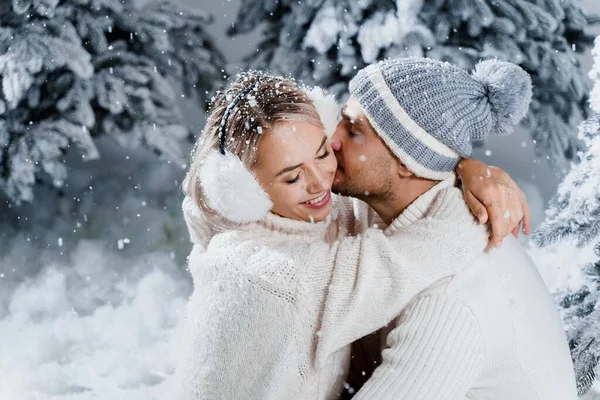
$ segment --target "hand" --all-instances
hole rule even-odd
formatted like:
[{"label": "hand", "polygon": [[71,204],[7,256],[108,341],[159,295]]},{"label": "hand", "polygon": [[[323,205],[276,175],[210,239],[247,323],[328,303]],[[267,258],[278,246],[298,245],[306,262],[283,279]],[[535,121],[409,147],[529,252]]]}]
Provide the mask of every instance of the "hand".
[{"label": "hand", "polygon": [[508,174],[500,168],[489,166],[474,159],[464,159],[458,164],[457,171],[463,182],[463,191],[465,199],[471,210],[481,223],[491,222],[492,232],[487,248],[501,246],[503,239],[511,233],[517,238],[522,221],[524,234],[530,234],[530,213],[525,195]]}]

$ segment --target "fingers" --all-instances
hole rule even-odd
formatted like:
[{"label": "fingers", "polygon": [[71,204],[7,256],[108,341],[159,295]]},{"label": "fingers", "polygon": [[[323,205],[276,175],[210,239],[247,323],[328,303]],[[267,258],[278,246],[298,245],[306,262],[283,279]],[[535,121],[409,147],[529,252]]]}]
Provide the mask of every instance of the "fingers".
[{"label": "fingers", "polygon": [[512,235],[516,238],[518,238],[519,229],[520,225],[520,221],[518,225],[513,229],[511,233],[512,233]]},{"label": "fingers", "polygon": [[505,233],[508,220],[504,216],[506,208],[501,206],[497,203],[495,203],[490,206],[488,206],[487,211],[489,216],[489,220],[491,224],[492,234],[490,237],[488,245],[488,249],[494,247],[500,247],[505,236]]},{"label": "fingers", "polygon": [[481,203],[469,190],[464,190],[464,196],[465,200],[471,211],[479,221],[482,224],[487,222],[488,218],[488,214],[485,207],[483,203]]},{"label": "fingers", "polygon": [[496,187],[495,190],[491,190],[493,201],[486,204],[486,211],[489,217],[489,221],[491,226],[491,236],[488,244],[488,248],[495,247],[500,247],[501,244],[504,238],[511,229],[508,229],[510,221],[509,216],[509,207],[508,200],[505,189]]},{"label": "fingers", "polygon": [[520,196],[521,207],[523,212],[523,233],[527,235],[530,233],[530,212],[525,194],[521,191]]},{"label": "fingers", "polygon": [[511,215],[511,229],[519,229],[522,222],[522,232],[529,235],[531,227],[530,216],[530,211],[525,194],[511,177],[504,171],[498,167],[490,166],[489,168],[498,181],[503,183],[511,192],[511,196],[513,196],[518,203],[511,204],[509,211]]},{"label": "fingers", "polygon": [[[491,234],[488,248],[500,246],[504,238],[512,233],[516,238],[523,223],[522,232],[529,235],[530,227],[530,211],[524,194],[509,175],[501,169],[490,165],[486,170],[485,179],[476,179],[462,180],[465,184],[463,191],[465,200],[473,213],[482,223],[491,222]],[[463,167],[463,175],[472,177],[474,169],[470,168],[466,172]]]},{"label": "fingers", "polygon": [[502,201],[491,203],[487,208],[492,228],[492,233],[488,245],[488,249],[494,247],[501,247],[504,237],[505,239],[511,232],[516,239],[518,237],[521,221],[524,224],[523,231],[529,230],[525,227],[525,223],[529,224],[529,212],[524,195],[519,189],[511,188],[507,188],[507,190],[499,192],[498,196]]},{"label": "fingers", "polygon": [[507,237],[512,230],[514,236],[517,237],[520,224],[523,218],[522,202],[521,201],[520,190],[512,188],[509,188],[507,191],[508,203],[508,211],[507,215],[509,219],[506,235]]}]

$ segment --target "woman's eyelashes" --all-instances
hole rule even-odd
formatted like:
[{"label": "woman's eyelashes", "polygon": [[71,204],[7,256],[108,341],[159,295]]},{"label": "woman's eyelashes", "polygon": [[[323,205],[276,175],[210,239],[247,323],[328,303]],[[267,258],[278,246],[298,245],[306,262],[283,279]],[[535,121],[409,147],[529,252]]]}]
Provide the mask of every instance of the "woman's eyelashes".
[{"label": "woman's eyelashes", "polygon": [[298,182],[300,175],[300,173],[298,173],[295,178],[288,180],[284,181],[288,184],[292,184]]},{"label": "woman's eyelashes", "polygon": [[[300,172],[298,172],[298,174],[292,179],[286,180],[285,183],[290,184],[292,184],[298,182],[300,177]],[[330,154],[330,152],[327,148],[322,155],[317,156],[317,159],[323,159],[327,158]]]},{"label": "woman's eyelashes", "polygon": [[321,155],[316,158],[321,159],[326,159],[324,158],[328,157],[329,153],[329,150],[325,150],[324,154]]}]

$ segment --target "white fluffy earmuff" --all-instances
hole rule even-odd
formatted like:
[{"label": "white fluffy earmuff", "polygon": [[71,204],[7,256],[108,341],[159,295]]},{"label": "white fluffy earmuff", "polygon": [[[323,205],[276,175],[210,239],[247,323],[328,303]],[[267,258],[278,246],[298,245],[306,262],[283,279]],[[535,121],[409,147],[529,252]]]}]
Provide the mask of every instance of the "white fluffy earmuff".
[{"label": "white fluffy earmuff", "polygon": [[318,86],[311,88],[305,88],[306,93],[313,103],[320,117],[322,123],[324,127],[325,135],[329,138],[333,135],[341,118],[340,107],[333,94],[330,94]]},{"label": "white fluffy earmuff", "polygon": [[232,222],[245,223],[259,220],[267,214],[272,207],[272,202],[260,185],[255,176],[246,168],[238,157],[227,150],[223,156],[216,150],[211,150],[204,160],[199,172],[199,177],[206,200],[208,206]]}]

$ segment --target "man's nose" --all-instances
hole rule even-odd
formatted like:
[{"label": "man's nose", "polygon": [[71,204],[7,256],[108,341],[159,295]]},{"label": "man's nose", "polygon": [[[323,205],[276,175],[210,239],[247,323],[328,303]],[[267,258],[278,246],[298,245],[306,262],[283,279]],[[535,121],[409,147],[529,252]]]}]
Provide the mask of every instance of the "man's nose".
[{"label": "man's nose", "polygon": [[337,152],[341,150],[342,145],[341,136],[341,132],[342,128],[340,123],[336,129],[334,133],[330,138],[330,143],[333,150]]},{"label": "man's nose", "polygon": [[342,145],[340,140],[334,140],[332,136],[331,142],[331,146],[334,151],[339,152],[341,149],[341,145]]}]

